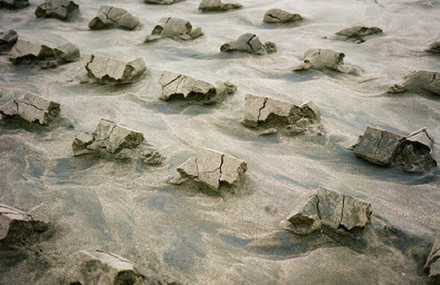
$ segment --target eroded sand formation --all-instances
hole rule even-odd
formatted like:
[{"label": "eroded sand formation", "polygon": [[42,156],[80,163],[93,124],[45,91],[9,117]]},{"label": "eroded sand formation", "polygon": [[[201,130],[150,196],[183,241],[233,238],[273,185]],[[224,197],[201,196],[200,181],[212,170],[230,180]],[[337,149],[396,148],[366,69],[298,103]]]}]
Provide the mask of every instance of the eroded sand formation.
[{"label": "eroded sand formation", "polygon": [[97,16],[92,19],[88,25],[90,29],[95,30],[115,28],[118,28],[130,30],[134,30],[141,25],[138,18],[129,13],[125,9],[109,6],[104,5],[101,6]]},{"label": "eroded sand formation", "polygon": [[203,33],[200,27],[193,29],[192,25],[189,21],[179,18],[170,17],[161,19],[160,23],[156,26],[154,28],[150,35],[146,37],[145,42],[150,42],[158,40],[162,38],[167,38],[185,40],[193,40],[203,35]]},{"label": "eroded sand formation", "polygon": [[45,2],[39,5],[35,11],[36,17],[57,18],[63,20],[68,20],[73,18],[78,15],[79,11],[79,6],[74,1],[68,0],[45,0]]},{"label": "eroded sand formation", "polygon": [[298,21],[303,19],[301,15],[295,13],[291,13],[287,11],[281,9],[275,8],[271,9],[269,9],[265,14],[263,20],[266,23],[288,23]]},{"label": "eroded sand formation", "polygon": [[256,35],[251,33],[247,33],[240,36],[237,40],[225,43],[220,48],[221,52],[232,52],[234,51],[243,52],[260,55],[274,53],[277,51],[276,46],[273,42],[268,42],[262,43]]}]

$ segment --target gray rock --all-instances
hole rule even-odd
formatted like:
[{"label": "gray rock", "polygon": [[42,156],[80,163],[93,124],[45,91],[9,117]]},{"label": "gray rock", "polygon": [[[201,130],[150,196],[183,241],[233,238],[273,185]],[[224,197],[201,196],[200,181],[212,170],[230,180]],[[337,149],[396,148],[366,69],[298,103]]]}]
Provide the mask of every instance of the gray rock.
[{"label": "gray rock", "polygon": [[383,33],[382,29],[376,27],[356,26],[352,26],[354,27],[347,28],[340,31],[336,33],[337,35],[344,36],[348,39],[361,39],[361,43],[362,42],[364,41],[363,37],[364,37],[380,33]]},{"label": "gray rock", "polygon": [[240,4],[236,3],[224,3],[220,0],[202,0],[199,6],[199,10],[206,12],[225,11],[233,9],[238,9],[244,7]]},{"label": "gray rock", "polygon": [[12,207],[0,203],[0,243],[7,245],[19,245],[31,242],[37,240],[40,234],[45,231],[49,229],[49,224],[43,221],[38,220],[34,219],[32,215],[21,211]]},{"label": "gray rock", "polygon": [[193,29],[192,25],[189,21],[179,18],[170,17],[166,18],[162,18],[157,26],[155,26],[151,34],[145,38],[145,42],[150,42],[155,41],[162,38],[167,38],[185,40],[193,40],[203,35],[203,33],[200,27]]},{"label": "gray rock", "polygon": [[[431,250],[424,267],[425,272],[433,282],[440,282],[440,230],[437,234],[435,239]],[[437,284],[439,283],[434,283]]]},{"label": "gray rock", "polygon": [[0,0],[0,8],[2,7],[12,9],[20,9],[29,6],[29,0]]},{"label": "gray rock", "polygon": [[145,72],[146,68],[144,61],[140,58],[134,60],[129,62],[103,56],[95,55],[91,55],[86,64],[85,68],[87,71],[88,78],[92,81],[105,84],[120,84],[131,83],[137,79]]},{"label": "gray rock", "polygon": [[244,161],[233,156],[215,151],[210,149],[202,149],[197,157],[190,158],[177,169],[182,178],[188,178],[202,183],[214,191],[219,191],[221,185],[226,185],[232,187],[236,186],[239,182],[247,169],[247,163]]},{"label": "gray rock", "polygon": [[162,86],[162,100],[167,101],[178,98],[188,100],[192,100],[201,102],[205,104],[210,104],[218,102],[222,100],[227,96],[233,94],[236,90],[236,86],[228,82],[220,83],[220,87],[216,87],[212,84],[183,75],[170,72],[164,72],[159,81]]},{"label": "gray rock", "polygon": [[17,99],[12,100],[4,105],[0,106],[0,114],[5,117],[13,117],[17,116],[30,123],[37,122],[42,125],[46,125],[51,122],[54,118],[58,116],[60,112],[60,105],[57,103],[46,99],[37,95],[30,93],[26,93],[25,95]]},{"label": "gray rock", "polygon": [[419,94],[440,95],[440,72],[420,70],[418,71],[412,72],[404,77],[404,83],[395,84],[387,90],[388,93],[392,93],[411,92]]},{"label": "gray rock", "polygon": [[94,30],[116,28],[120,28],[124,29],[133,30],[141,25],[138,18],[129,13],[124,9],[104,5],[101,6],[97,16],[90,21],[88,25],[90,29]]},{"label": "gray rock", "polygon": [[265,14],[263,20],[266,23],[288,23],[298,21],[304,19],[298,14],[293,14],[281,9],[273,8],[274,9],[269,9]]},{"label": "gray rock", "polygon": [[183,1],[185,0],[144,0],[144,3],[151,4],[165,5],[169,5]]},{"label": "gray rock", "polygon": [[276,52],[276,45],[272,42],[261,43],[258,37],[255,34],[247,33],[240,36],[237,40],[233,41],[224,44],[220,47],[221,52],[230,52],[235,51],[244,52],[261,55],[268,53],[272,53]]},{"label": "gray rock", "polygon": [[18,35],[16,31],[12,30],[10,30],[8,31],[0,32],[0,49],[9,49],[16,43],[18,39]]},{"label": "gray rock", "polygon": [[59,18],[57,19],[66,20],[71,19],[79,14],[79,6],[74,2],[70,0],[45,0],[45,2],[39,5],[35,11],[36,17]]},{"label": "gray rock", "polygon": [[435,53],[440,53],[440,41],[436,41],[431,44],[430,45],[426,51],[428,52]]},{"label": "gray rock", "polygon": [[313,48],[315,49],[310,49],[305,52],[303,61],[301,64],[294,68],[294,71],[308,70],[310,69],[323,70],[327,69],[345,73],[353,70],[345,66],[343,60],[345,56],[344,53],[328,49],[319,49]]},{"label": "gray rock", "polygon": [[287,219],[290,224],[287,229],[299,235],[305,235],[317,230],[321,230],[323,226],[336,230],[342,228],[348,231],[358,228],[365,228],[369,222],[372,215],[371,204],[362,201],[347,195],[342,194],[320,187],[316,194],[312,195],[307,203],[297,210],[295,210],[289,215]]}]

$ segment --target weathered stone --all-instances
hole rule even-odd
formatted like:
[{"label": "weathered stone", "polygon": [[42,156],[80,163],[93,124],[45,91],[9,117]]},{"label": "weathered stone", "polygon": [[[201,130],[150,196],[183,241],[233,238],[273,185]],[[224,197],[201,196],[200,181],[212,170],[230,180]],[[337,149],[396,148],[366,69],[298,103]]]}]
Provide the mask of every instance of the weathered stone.
[{"label": "weathered stone", "polygon": [[[352,26],[354,27],[347,28],[340,31],[335,34],[339,35],[347,37],[345,38],[354,39],[358,39],[367,36],[380,33],[383,33],[382,29],[376,27],[356,26]],[[362,38],[362,42],[364,41]]]},{"label": "weathered stone", "polygon": [[436,53],[440,53],[440,41],[436,41],[431,44],[430,45],[426,51],[429,52]]},{"label": "weathered stone", "polygon": [[411,73],[405,76],[403,84],[396,84],[390,87],[387,91],[389,93],[398,93],[407,91],[420,94],[436,95],[440,95],[440,72],[420,70]]},{"label": "weathered stone", "polygon": [[228,82],[221,83],[219,88],[217,88],[212,84],[183,75],[169,72],[164,72],[159,81],[162,86],[162,95],[161,99],[167,101],[178,98],[188,100],[192,100],[201,102],[205,104],[210,104],[218,102],[224,99],[228,95],[233,94],[236,90],[236,86]]},{"label": "weathered stone", "polygon": [[144,0],[144,3],[152,4],[165,5],[169,5],[183,1],[185,0]]},{"label": "weathered stone", "polygon": [[440,282],[440,230],[437,234],[435,239],[431,250],[424,267],[425,273],[427,273],[430,279],[431,277],[432,281],[435,281]]},{"label": "weathered stone", "polygon": [[352,70],[344,66],[343,60],[345,56],[344,53],[328,49],[310,49],[305,52],[304,56],[304,60],[301,64],[294,68],[294,71],[309,70],[309,69],[324,70],[328,69],[341,72],[348,72]]},{"label": "weathered stone", "polygon": [[50,226],[46,222],[34,219],[33,216],[28,213],[26,213],[14,208],[0,203],[0,243],[7,245],[19,245],[34,241],[38,239],[38,235],[43,232],[47,230]]},{"label": "weathered stone", "polygon": [[9,49],[16,43],[18,39],[18,35],[16,31],[12,30],[8,30],[10,31],[5,31],[0,33],[0,49]]},{"label": "weathered stone", "polygon": [[141,25],[138,18],[129,13],[125,9],[108,6],[104,5],[101,6],[97,16],[90,21],[88,25],[90,29],[95,30],[101,29],[120,28],[124,29],[133,30]]},{"label": "weathered stone", "polygon": [[244,7],[240,4],[236,3],[224,3],[220,0],[202,0],[199,6],[199,10],[203,11],[204,12],[225,11],[233,9],[238,9]]},{"label": "weathered stone", "polygon": [[75,256],[75,264],[73,270],[72,276],[70,276],[70,285],[103,284],[124,284],[128,285],[143,284],[142,280],[143,276],[130,261],[116,254],[99,250],[89,251],[82,250],[76,253]]},{"label": "weathered stone", "polygon": [[60,105],[57,103],[46,99],[37,95],[30,93],[26,93],[25,95],[17,99],[12,100],[0,107],[0,114],[5,117],[12,117],[17,116],[30,123],[37,122],[42,125],[46,125],[59,115],[60,111]]},{"label": "weathered stone", "polygon": [[304,235],[320,229],[324,226],[336,230],[342,228],[348,231],[358,228],[365,228],[371,217],[371,204],[362,201],[347,195],[342,194],[320,187],[316,193],[310,197],[308,202],[299,209],[292,212],[287,219],[290,224],[287,229],[297,234]]},{"label": "weathered stone", "polygon": [[143,152],[142,155],[142,162],[148,165],[151,165],[156,166],[162,164],[165,159],[165,158],[162,154],[157,151],[153,150],[148,150],[150,151]]},{"label": "weathered stone", "polygon": [[145,72],[146,68],[144,61],[140,58],[134,60],[129,62],[103,56],[91,55],[85,66],[88,73],[88,78],[95,82],[102,83],[120,84],[131,83],[137,79]]},{"label": "weathered stone", "polygon": [[269,9],[265,14],[263,20],[266,23],[286,23],[298,21],[304,19],[298,14],[293,14],[281,9],[273,8],[274,9]]},{"label": "weathered stone", "polygon": [[45,0],[45,2],[39,5],[35,11],[36,17],[59,18],[57,19],[66,20],[71,19],[79,14],[79,6],[74,2],[70,0]]},{"label": "weathered stone", "polygon": [[224,184],[230,186],[236,186],[247,169],[247,163],[233,156],[208,149],[202,149],[197,157],[190,158],[177,169],[182,178],[189,178],[204,184],[214,191],[219,191],[221,185]]},{"label": "weathered stone", "polygon": [[29,0],[0,0],[0,8],[3,7],[11,9],[20,9],[29,6]]},{"label": "weathered stone", "polygon": [[194,29],[189,21],[179,18],[170,17],[166,18],[162,18],[157,26],[155,26],[151,34],[145,38],[145,42],[150,42],[155,41],[162,38],[168,38],[184,40],[192,40],[197,38],[203,35],[203,33],[200,27]]},{"label": "weathered stone", "polygon": [[276,52],[276,45],[272,42],[261,43],[258,37],[255,34],[247,33],[240,36],[237,40],[233,41],[224,44],[220,47],[221,52],[230,52],[235,51],[244,52],[261,55],[263,54]]}]

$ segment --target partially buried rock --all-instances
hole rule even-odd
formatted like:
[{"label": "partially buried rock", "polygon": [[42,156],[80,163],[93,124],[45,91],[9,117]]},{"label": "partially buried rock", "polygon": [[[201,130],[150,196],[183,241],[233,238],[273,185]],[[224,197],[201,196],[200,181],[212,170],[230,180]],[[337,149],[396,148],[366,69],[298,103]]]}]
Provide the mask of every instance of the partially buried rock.
[{"label": "partially buried rock", "polygon": [[239,183],[247,169],[247,163],[244,161],[233,156],[215,151],[210,149],[202,149],[197,157],[190,158],[177,169],[182,178],[194,180],[202,183],[214,191],[219,191],[221,185],[226,185],[230,187],[234,187]]},{"label": "partially buried rock", "polygon": [[18,39],[18,35],[16,31],[14,30],[10,30],[8,31],[0,32],[0,49],[9,49],[16,43]]},{"label": "partially buried rock", "polygon": [[60,111],[60,105],[57,103],[46,99],[37,95],[30,93],[26,93],[23,97],[16,99],[12,100],[4,105],[0,106],[0,114],[5,117],[19,117],[24,120],[31,123],[36,122],[42,125],[46,125],[59,115]]},{"label": "partially buried rock", "polygon": [[342,194],[337,192],[320,187],[316,194],[312,195],[307,203],[291,213],[287,219],[289,223],[287,229],[297,234],[302,235],[309,234],[314,231],[320,230],[325,227],[335,230],[342,229],[349,231],[356,229],[364,229],[370,221],[372,212],[370,203],[367,203],[347,195]]},{"label": "partially buried rock", "polygon": [[203,35],[203,33],[200,27],[193,29],[192,25],[189,21],[179,18],[169,17],[167,18],[162,18],[157,26],[155,26],[151,34],[145,38],[145,42],[150,42],[155,41],[162,38],[167,38],[185,40],[192,40],[197,38]]},{"label": "partially buried rock", "polygon": [[141,25],[138,18],[129,13],[124,9],[104,5],[101,6],[97,16],[90,21],[88,25],[90,29],[95,30],[101,29],[120,28],[124,29],[133,30]]},{"label": "partially buried rock", "polygon": [[225,11],[234,9],[238,9],[244,7],[240,4],[236,3],[224,3],[220,0],[202,0],[199,6],[199,10],[206,12]]},{"label": "partially buried rock", "polygon": [[20,9],[29,6],[29,0],[0,0],[0,7],[3,7],[11,9]]},{"label": "partially buried rock", "polygon": [[341,52],[336,51],[329,49],[315,49],[310,49],[305,52],[303,61],[301,64],[294,68],[294,71],[299,71],[313,69],[322,71],[327,69],[345,73],[353,70],[350,68],[345,66],[343,61],[345,54]]},{"label": "partially buried rock", "polygon": [[131,83],[137,79],[145,72],[146,68],[144,61],[140,58],[134,60],[129,62],[103,56],[95,55],[91,55],[87,62],[85,66],[87,73],[88,78],[92,81],[99,83],[108,84],[120,84]]},{"label": "partially buried rock", "polygon": [[194,100],[206,104],[210,104],[218,102],[224,99],[226,96],[231,95],[236,91],[236,86],[228,82],[222,82],[218,88],[207,82],[195,79],[185,75],[168,72],[164,72],[161,76],[159,82],[162,86],[162,100],[167,101],[174,99]]},{"label": "partially buried rock", "polygon": [[428,52],[435,53],[440,53],[440,41],[435,41],[437,42],[434,42],[430,45],[426,51]]},{"label": "partially buried rock", "polygon": [[183,0],[144,0],[144,3],[152,4],[165,5],[170,5],[178,2],[185,1]]},{"label": "partially buried rock", "polygon": [[383,33],[382,29],[376,27],[356,26],[352,26],[354,27],[347,28],[340,31],[335,34],[339,35],[344,36],[348,39],[352,39],[356,41],[357,43],[361,43],[365,41],[364,37],[380,33]]},{"label": "partially buried rock", "polygon": [[276,45],[272,42],[267,42],[263,44],[255,34],[247,33],[240,36],[237,40],[233,41],[224,44],[220,47],[221,52],[230,52],[235,51],[244,52],[261,55],[268,53],[276,53]]},{"label": "partially buried rock", "polygon": [[74,2],[70,0],[45,0],[45,2],[38,6],[35,12],[36,17],[59,18],[57,19],[66,20],[71,19],[79,14],[79,6]]},{"label": "partially buried rock", "polygon": [[298,21],[304,19],[298,14],[293,14],[284,10],[273,8],[274,9],[269,9],[265,14],[263,20],[266,23],[288,23]]},{"label": "partially buried rock", "polygon": [[432,71],[419,70],[419,71],[412,72],[404,77],[404,83],[395,84],[388,89],[387,92],[390,93],[413,92],[414,93],[428,95],[440,95],[440,72]]},{"label": "partially buried rock", "polygon": [[437,234],[433,244],[432,248],[425,264],[424,269],[425,272],[433,282],[437,282],[434,284],[439,284],[440,282],[440,230]]}]

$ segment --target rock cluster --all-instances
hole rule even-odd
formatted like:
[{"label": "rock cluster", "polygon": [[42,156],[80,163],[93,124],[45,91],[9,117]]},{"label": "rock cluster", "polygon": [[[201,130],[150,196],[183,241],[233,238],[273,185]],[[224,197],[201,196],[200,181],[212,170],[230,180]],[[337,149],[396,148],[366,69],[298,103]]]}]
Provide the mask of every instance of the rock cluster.
[{"label": "rock cluster", "polygon": [[220,190],[221,185],[225,185],[230,187],[234,187],[239,183],[247,169],[247,163],[244,161],[233,156],[215,151],[210,149],[201,149],[197,157],[190,158],[177,169],[182,178],[194,180],[205,185],[210,189],[216,192]]},{"label": "rock cluster", "polygon": [[70,0],[45,0],[45,2],[39,5],[35,11],[36,17],[59,18],[57,19],[66,20],[71,19],[76,16],[79,12],[79,6],[74,2]]},{"label": "rock cluster", "polygon": [[141,25],[138,18],[129,13],[124,9],[105,5],[101,6],[97,16],[92,19],[88,25],[90,29],[94,30],[116,28],[120,28],[124,29],[133,30]]},{"label": "rock cluster", "polygon": [[165,5],[169,5],[183,1],[185,0],[144,0],[144,3],[151,4]]},{"label": "rock cluster", "polygon": [[320,230],[325,227],[335,230],[342,229],[349,231],[358,228],[365,228],[370,220],[372,212],[370,203],[364,202],[353,197],[320,187],[317,192],[309,198],[308,202],[299,209],[295,210],[289,215],[287,219],[289,223],[287,229],[297,234],[302,235],[309,234],[314,231]]},{"label": "rock cluster", "polygon": [[440,72],[421,70],[412,72],[404,77],[404,83],[395,84],[386,91],[389,93],[399,93],[408,91],[420,94],[436,95],[440,95]]},{"label": "rock cluster", "polygon": [[224,3],[220,0],[202,0],[200,4],[199,5],[199,10],[206,12],[225,11],[234,9],[238,9],[244,7],[240,4],[236,3]]},{"label": "rock cluster", "polygon": [[220,48],[221,52],[230,52],[234,51],[245,52],[253,54],[257,54],[260,55],[268,53],[274,53],[277,51],[275,43],[271,42],[266,42],[263,44],[255,34],[247,33],[240,36],[237,40],[225,43]]},{"label": "rock cluster", "polygon": [[49,47],[45,45],[39,44],[24,40],[18,39],[16,43],[13,47],[9,54],[9,59],[12,63],[17,64],[36,64],[43,68],[52,68],[57,66],[63,64],[75,61],[79,59],[80,55],[79,49],[71,43],[67,43],[54,48]]},{"label": "rock cluster", "polygon": [[428,171],[437,166],[436,162],[431,155],[433,144],[433,140],[424,128],[406,137],[383,130],[367,127],[366,131],[353,150],[355,155],[375,164],[388,167],[395,165],[400,169],[409,172],[421,173]]},{"label": "rock cluster", "polygon": [[192,40],[197,38],[203,35],[203,33],[200,27],[193,29],[192,25],[189,21],[179,18],[170,17],[166,18],[162,18],[159,23],[159,24],[155,26],[151,34],[145,38],[145,42],[150,42],[158,40],[162,38],[167,38],[185,40]]},{"label": "rock cluster", "polygon": [[426,262],[424,269],[425,271],[428,275],[431,280],[436,284],[440,283],[440,230],[437,234],[435,239],[431,250]]},{"label": "rock cluster", "polygon": [[426,51],[428,52],[435,53],[440,53],[440,41],[436,41],[431,44],[430,45]]},{"label": "rock cluster", "polygon": [[14,30],[10,30],[8,31],[0,32],[0,49],[9,49],[16,43],[18,39],[18,35],[16,31]]},{"label": "rock cluster", "polygon": [[26,93],[25,95],[17,99],[12,100],[5,104],[0,107],[0,114],[5,117],[13,117],[17,116],[26,121],[31,123],[36,122],[42,125],[46,125],[59,115],[60,111],[60,104],[46,99],[37,95],[30,93]]},{"label": "rock cluster", "polygon": [[228,82],[223,82],[219,84],[220,86],[216,88],[215,86],[207,82],[184,75],[170,72],[164,72],[161,76],[159,82],[162,86],[162,100],[167,101],[178,98],[179,99],[199,101],[204,104],[210,104],[219,102],[229,95],[232,95],[236,90],[236,86]]},{"label": "rock cluster", "polygon": [[86,69],[88,78],[90,81],[105,84],[121,84],[130,83],[134,81],[140,77],[145,72],[146,68],[145,62],[140,57],[134,60],[129,62],[103,56],[95,55],[91,55],[86,61],[85,68]]},{"label": "rock cluster", "polygon": [[345,56],[345,54],[341,52],[336,51],[329,49],[321,49],[313,48],[315,49],[310,49],[305,52],[303,61],[301,64],[294,68],[294,71],[297,71],[313,69],[320,70],[322,71],[327,69],[342,72],[348,72],[349,70],[344,64],[343,60]]},{"label": "rock cluster", "polygon": [[263,20],[266,23],[288,23],[298,21],[304,19],[298,14],[293,14],[287,11],[275,8],[271,9],[269,9],[265,14]]},{"label": "rock cluster", "polygon": [[0,8],[3,7],[11,9],[20,9],[29,6],[29,0],[0,0]]},{"label": "rock cluster", "polygon": [[347,39],[351,39],[356,41],[357,43],[361,43],[365,41],[364,37],[376,34],[383,33],[382,29],[378,27],[355,26],[354,26],[342,30],[336,33],[338,35],[346,37]]}]

